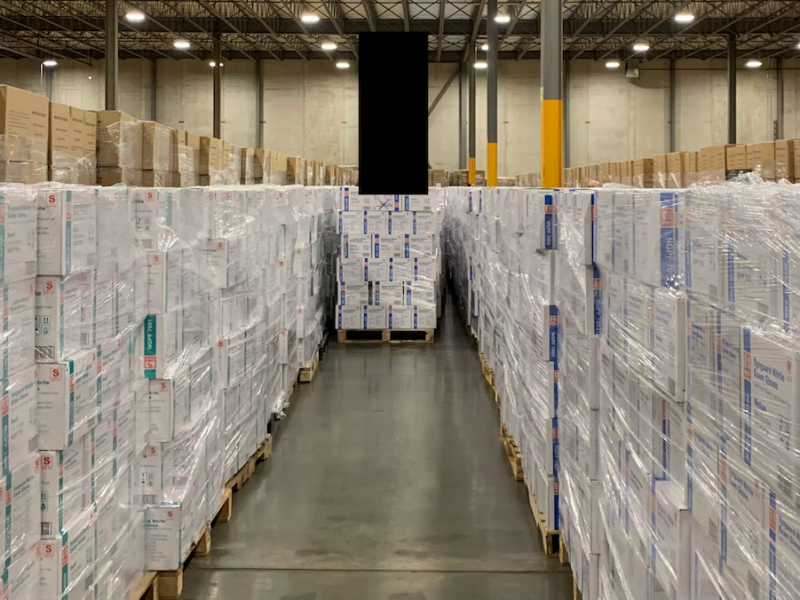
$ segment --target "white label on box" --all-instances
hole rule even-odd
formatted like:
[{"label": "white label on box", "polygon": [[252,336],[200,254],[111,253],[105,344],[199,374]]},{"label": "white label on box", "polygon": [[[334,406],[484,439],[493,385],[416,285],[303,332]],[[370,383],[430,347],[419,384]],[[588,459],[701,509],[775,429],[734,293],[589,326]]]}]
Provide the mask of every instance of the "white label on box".
[{"label": "white label on box", "polygon": [[63,190],[41,190],[38,199],[38,274],[43,275],[64,275],[96,266],[97,222],[94,190],[89,187]]},{"label": "white label on box", "polygon": [[364,329],[387,329],[387,306],[376,306],[364,305],[363,309],[364,311]]},{"label": "white label on box", "polygon": [[373,244],[373,236],[360,234],[342,234],[342,257],[345,259],[360,259],[370,257],[374,255]]},{"label": "white label on box", "polygon": [[395,304],[393,304],[388,306],[388,329],[413,329],[413,315],[414,307],[410,306],[406,306]]},{"label": "white label on box", "polygon": [[3,472],[7,473],[15,469],[25,462],[26,458],[38,449],[38,418],[36,366],[34,365],[2,381],[4,401],[7,405],[2,412],[2,464]]},{"label": "white label on box", "polygon": [[367,211],[358,211],[354,212],[338,211],[338,233],[341,235],[345,234],[356,235],[369,235],[367,221]]},{"label": "white label on box", "polygon": [[364,259],[354,259],[340,258],[338,261],[338,281],[341,283],[359,283],[365,281]]},{"label": "white label on box", "polygon": [[413,213],[405,212],[387,212],[387,229],[383,233],[391,236],[395,236],[413,233],[413,225],[412,223]]},{"label": "white label on box", "polygon": [[387,229],[387,213],[382,211],[373,211],[365,211],[365,216],[366,230],[364,230],[363,234],[376,235],[374,234],[382,235],[386,233]]},{"label": "white label on box", "polygon": [[2,251],[2,257],[0,261],[0,283],[10,283],[33,277],[37,274],[37,227],[38,213],[36,199],[31,190],[22,186],[15,188],[6,188],[0,191],[0,213],[5,225],[0,233],[0,247]]},{"label": "white label on box", "polygon": [[339,305],[337,308],[337,329],[363,329],[363,305]]}]

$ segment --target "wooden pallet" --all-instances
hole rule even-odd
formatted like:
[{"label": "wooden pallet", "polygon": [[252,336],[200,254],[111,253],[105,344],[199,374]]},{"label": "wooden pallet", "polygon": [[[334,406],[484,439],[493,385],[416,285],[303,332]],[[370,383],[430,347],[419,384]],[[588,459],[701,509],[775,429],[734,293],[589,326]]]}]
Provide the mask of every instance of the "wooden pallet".
[{"label": "wooden pallet", "polygon": [[154,571],[149,571],[144,574],[133,588],[129,591],[128,600],[159,600],[158,572]]},{"label": "wooden pallet", "polygon": [[435,329],[374,329],[370,330],[352,329],[341,329],[337,331],[337,339],[338,343],[433,343]]},{"label": "wooden pallet", "polygon": [[517,445],[509,434],[505,426],[501,421],[501,438],[514,476],[517,481],[522,481],[524,480],[520,453]]},{"label": "wooden pallet", "polygon": [[315,374],[317,370],[319,362],[319,349],[317,349],[314,354],[313,358],[308,364],[308,365],[300,369],[298,378],[300,383],[308,383],[312,381]]},{"label": "wooden pallet", "polygon": [[535,498],[529,487],[526,485],[529,500],[529,504],[532,512],[535,523],[540,532],[544,551],[548,557],[554,557],[559,555],[560,547],[560,531],[549,529],[546,519],[538,508]]},{"label": "wooden pallet", "polygon": [[560,536],[559,543],[559,560],[561,565],[565,566],[569,566],[569,555],[567,547],[564,543],[563,536]]},{"label": "wooden pallet", "polygon": [[226,523],[230,521],[232,517],[232,490],[226,487],[223,491],[219,506],[217,510],[216,515],[213,522]]},{"label": "wooden pallet", "polygon": [[272,436],[268,435],[266,439],[262,443],[259,449],[254,456],[255,456],[257,463],[265,461],[271,457],[272,449]]},{"label": "wooden pallet", "polygon": [[582,600],[582,595],[580,591],[577,586],[577,584],[573,579],[573,600]]},{"label": "wooden pallet", "polygon": [[480,357],[483,376],[492,388],[494,391],[495,387],[494,372],[490,366],[485,356],[481,352]]},{"label": "wooden pallet", "polygon": [[174,571],[162,571],[158,573],[158,589],[161,600],[179,600],[182,594],[184,585],[184,570],[190,560],[196,556],[201,557],[209,555],[211,547],[211,529],[210,524],[206,523],[203,527],[198,535],[193,541],[188,554],[180,567]]}]

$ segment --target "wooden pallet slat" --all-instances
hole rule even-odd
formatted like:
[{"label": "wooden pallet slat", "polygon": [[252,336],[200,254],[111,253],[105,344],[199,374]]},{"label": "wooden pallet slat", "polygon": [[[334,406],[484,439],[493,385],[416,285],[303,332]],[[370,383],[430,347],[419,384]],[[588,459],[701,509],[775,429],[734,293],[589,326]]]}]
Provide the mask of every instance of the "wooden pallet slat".
[{"label": "wooden pallet slat", "polygon": [[317,349],[312,360],[306,366],[301,368],[298,377],[299,383],[311,383],[318,368],[319,360],[319,349]]},{"label": "wooden pallet slat", "polygon": [[559,555],[560,531],[550,529],[544,516],[538,508],[534,495],[526,484],[529,500],[529,504],[533,514],[534,520],[541,535],[544,552],[549,557],[555,557]]},{"label": "wooden pallet slat", "polygon": [[341,329],[337,331],[337,343],[434,343],[435,333],[435,329]]},{"label": "wooden pallet slat", "polygon": [[182,594],[184,586],[184,571],[187,564],[193,556],[207,556],[211,549],[211,531],[210,524],[206,523],[201,530],[193,542],[188,553],[180,567],[174,571],[160,571],[158,574],[158,588],[160,600],[179,600]]},{"label": "wooden pallet slat", "polygon": [[158,576],[158,572],[154,571],[149,571],[144,573],[135,586],[129,591],[128,600],[159,600]]},{"label": "wooden pallet slat", "polygon": [[509,435],[505,425],[501,423],[501,438],[514,476],[517,481],[524,481],[523,472],[520,452],[518,447],[511,436]]},{"label": "wooden pallet slat", "polygon": [[561,565],[565,566],[569,566],[569,555],[568,550],[564,542],[563,536],[560,536],[559,545],[559,560]]}]

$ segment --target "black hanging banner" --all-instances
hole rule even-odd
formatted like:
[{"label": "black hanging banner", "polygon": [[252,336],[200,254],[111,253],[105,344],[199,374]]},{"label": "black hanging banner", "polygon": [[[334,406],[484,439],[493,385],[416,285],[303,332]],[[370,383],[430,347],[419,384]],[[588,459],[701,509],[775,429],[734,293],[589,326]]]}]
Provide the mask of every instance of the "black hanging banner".
[{"label": "black hanging banner", "polygon": [[367,195],[394,195],[427,194],[428,190],[428,35],[424,32],[367,32],[359,34],[359,193]]}]

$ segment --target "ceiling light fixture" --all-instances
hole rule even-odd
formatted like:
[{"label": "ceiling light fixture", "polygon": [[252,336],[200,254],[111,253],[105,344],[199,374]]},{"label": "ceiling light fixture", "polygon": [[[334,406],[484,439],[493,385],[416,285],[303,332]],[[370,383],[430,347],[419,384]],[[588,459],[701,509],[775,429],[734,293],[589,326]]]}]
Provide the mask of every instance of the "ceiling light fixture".
[{"label": "ceiling light fixture", "polygon": [[43,67],[54,67],[58,64],[56,60],[54,59],[47,59],[42,62]]},{"label": "ceiling light fixture", "polygon": [[620,61],[615,59],[611,59],[613,60],[608,60],[605,64],[606,68],[611,69],[616,69],[620,67],[621,65]]},{"label": "ceiling light fixture", "polygon": [[645,52],[649,50],[650,46],[648,42],[644,41],[636,41],[633,46],[633,50],[636,52]]},{"label": "ceiling light fixture", "polygon": [[695,16],[693,14],[686,12],[680,12],[675,15],[674,19],[676,23],[683,24],[687,24],[692,22],[695,20]]},{"label": "ceiling light fixture", "polygon": [[209,63],[208,63],[210,67],[215,68],[216,66],[216,62],[212,60],[213,61],[209,61]]},{"label": "ceiling light fixture", "polygon": [[495,22],[502,24],[506,24],[510,22],[512,18],[508,15],[503,13],[498,13],[495,17]]},{"label": "ceiling light fixture", "polygon": [[321,48],[326,51],[329,51],[336,50],[338,46],[335,42],[330,41],[326,41],[321,44]]},{"label": "ceiling light fixture", "polygon": [[488,51],[489,49],[489,45],[488,43],[484,43],[481,47],[481,50],[484,51]]},{"label": "ceiling light fixture", "polygon": [[190,49],[191,45],[189,41],[184,39],[178,39],[173,42],[173,46],[177,49],[181,50],[185,50]]},{"label": "ceiling light fixture", "polygon": [[348,61],[344,60],[339,60],[341,61],[336,62],[336,67],[339,69],[348,69],[350,68],[350,64]]},{"label": "ceiling light fixture", "polygon": [[745,67],[753,69],[759,68],[764,64],[758,59],[750,59],[745,63]]},{"label": "ceiling light fixture", "polygon": [[489,64],[485,61],[478,61],[474,63],[474,68],[479,69],[487,69]]},{"label": "ceiling light fixture", "polygon": [[143,23],[146,19],[146,15],[141,11],[137,9],[133,9],[126,13],[126,21],[133,23]]},{"label": "ceiling light fixture", "polygon": [[306,12],[301,15],[301,20],[303,23],[312,24],[319,22],[320,18],[317,14]]},{"label": "ceiling light fixture", "polygon": [[90,75],[89,77],[88,75],[88,79],[91,80],[94,78]]}]

